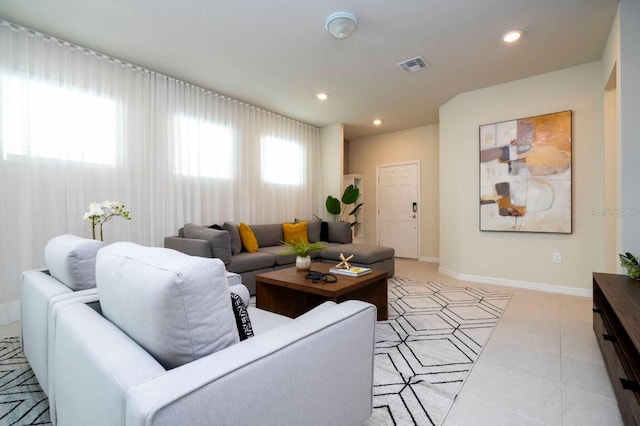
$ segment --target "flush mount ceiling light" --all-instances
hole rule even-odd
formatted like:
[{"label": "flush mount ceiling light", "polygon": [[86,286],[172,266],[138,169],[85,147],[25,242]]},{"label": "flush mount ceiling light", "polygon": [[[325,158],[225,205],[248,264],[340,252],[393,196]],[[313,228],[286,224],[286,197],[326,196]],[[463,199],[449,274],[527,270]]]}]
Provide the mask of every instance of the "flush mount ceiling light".
[{"label": "flush mount ceiling light", "polygon": [[326,93],[321,93],[323,92],[316,94],[317,99],[322,101],[327,100],[328,96]]},{"label": "flush mount ceiling light", "polygon": [[382,121],[379,119],[375,119],[374,121],[373,119],[373,123],[376,127],[377,126],[381,125]]},{"label": "flush mount ceiling light", "polygon": [[358,18],[354,14],[347,12],[337,12],[330,15],[326,18],[325,25],[326,30],[336,38],[341,39],[347,38],[356,28],[358,24]]},{"label": "flush mount ceiling light", "polygon": [[502,40],[506,43],[512,43],[516,41],[520,38],[522,34],[522,30],[513,30],[507,32],[502,36]]}]

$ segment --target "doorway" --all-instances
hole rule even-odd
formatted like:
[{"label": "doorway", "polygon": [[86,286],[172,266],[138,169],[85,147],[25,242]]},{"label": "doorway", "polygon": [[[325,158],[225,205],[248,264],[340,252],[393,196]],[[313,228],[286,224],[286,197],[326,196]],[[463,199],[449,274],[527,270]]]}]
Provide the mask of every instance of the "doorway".
[{"label": "doorway", "polygon": [[419,186],[420,178],[420,161],[414,161],[377,166],[377,204],[378,208],[377,225],[378,244],[394,248],[396,257],[418,259],[420,212],[420,190]]}]

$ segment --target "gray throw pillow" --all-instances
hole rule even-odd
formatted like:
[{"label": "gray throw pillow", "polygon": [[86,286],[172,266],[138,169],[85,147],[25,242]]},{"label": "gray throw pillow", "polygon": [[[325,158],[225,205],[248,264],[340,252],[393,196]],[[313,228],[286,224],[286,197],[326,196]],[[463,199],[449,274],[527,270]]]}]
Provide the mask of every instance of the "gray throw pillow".
[{"label": "gray throw pillow", "polygon": [[350,223],[346,222],[328,222],[328,242],[334,243],[338,243],[347,244],[352,242],[352,236]]},{"label": "gray throw pillow", "polygon": [[229,232],[223,229],[223,231],[189,223],[184,226],[184,234],[185,238],[206,240],[209,241],[213,258],[220,258],[225,264],[229,264],[231,260],[231,249]]},{"label": "gray throw pillow", "polygon": [[230,239],[230,243],[232,255],[238,255],[242,250],[242,243],[238,228],[238,226],[234,223],[229,221],[225,221],[223,225],[224,229],[229,233]]},{"label": "gray throw pillow", "polygon": [[[322,221],[319,219],[314,219],[310,220],[306,220],[308,224],[307,229],[307,238],[310,243],[321,241],[321,225]],[[305,221],[305,220],[299,219],[294,219],[294,222],[297,223]]]}]

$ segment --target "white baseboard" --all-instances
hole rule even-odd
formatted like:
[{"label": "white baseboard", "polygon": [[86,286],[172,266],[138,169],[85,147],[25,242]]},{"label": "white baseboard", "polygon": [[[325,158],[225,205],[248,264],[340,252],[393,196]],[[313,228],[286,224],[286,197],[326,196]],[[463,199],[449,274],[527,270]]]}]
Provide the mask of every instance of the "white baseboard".
[{"label": "white baseboard", "polygon": [[592,297],[592,289],[585,289],[548,284],[491,277],[487,277],[467,274],[461,274],[459,273],[440,266],[438,270],[439,273],[464,281],[510,287],[522,288],[527,289],[562,294],[585,297]]},{"label": "white baseboard", "polygon": [[439,258],[437,257],[419,257],[418,260],[422,262],[435,263],[439,263]]},{"label": "white baseboard", "polygon": [[20,300],[13,300],[8,302],[0,304],[0,325],[5,325],[20,320]]}]

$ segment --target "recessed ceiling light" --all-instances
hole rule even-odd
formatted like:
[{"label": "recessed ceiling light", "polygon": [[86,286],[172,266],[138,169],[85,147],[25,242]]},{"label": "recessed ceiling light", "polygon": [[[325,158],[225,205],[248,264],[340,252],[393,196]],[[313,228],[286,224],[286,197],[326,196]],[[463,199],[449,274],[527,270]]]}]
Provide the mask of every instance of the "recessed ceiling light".
[{"label": "recessed ceiling light", "polygon": [[379,119],[375,119],[374,121],[373,119],[373,123],[376,127],[377,126],[381,125],[382,121]]},{"label": "recessed ceiling light", "polygon": [[326,93],[317,93],[316,95],[317,99],[321,100],[322,101],[327,100],[328,96]]},{"label": "recessed ceiling light", "polygon": [[502,36],[502,40],[506,43],[512,43],[516,41],[520,38],[522,34],[522,30],[513,30],[507,32]]}]

